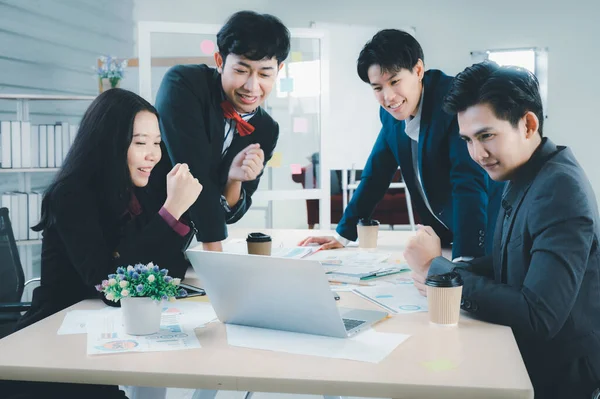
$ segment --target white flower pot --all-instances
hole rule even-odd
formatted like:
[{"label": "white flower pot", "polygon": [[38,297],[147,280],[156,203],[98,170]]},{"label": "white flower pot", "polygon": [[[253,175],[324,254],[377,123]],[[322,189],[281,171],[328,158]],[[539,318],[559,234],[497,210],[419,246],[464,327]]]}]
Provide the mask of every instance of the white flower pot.
[{"label": "white flower pot", "polygon": [[120,300],[124,323],[127,334],[134,335],[147,335],[157,333],[160,329],[160,325],[162,306],[161,301],[155,301],[148,297],[127,297]]},{"label": "white flower pot", "polygon": [[110,79],[106,78],[101,78],[100,81],[100,91],[101,93],[110,89],[120,87],[120,80],[117,82],[115,86],[112,86]]}]

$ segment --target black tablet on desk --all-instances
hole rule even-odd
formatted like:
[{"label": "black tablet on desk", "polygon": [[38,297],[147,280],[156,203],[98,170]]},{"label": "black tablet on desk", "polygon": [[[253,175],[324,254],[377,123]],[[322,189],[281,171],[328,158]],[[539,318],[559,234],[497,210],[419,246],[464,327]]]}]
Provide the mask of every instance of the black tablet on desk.
[{"label": "black tablet on desk", "polygon": [[[190,284],[180,283],[180,285],[179,286],[187,291],[187,297],[202,296],[206,295],[206,292],[202,288],[189,285]],[[175,298],[179,299],[184,297],[179,296]]]}]

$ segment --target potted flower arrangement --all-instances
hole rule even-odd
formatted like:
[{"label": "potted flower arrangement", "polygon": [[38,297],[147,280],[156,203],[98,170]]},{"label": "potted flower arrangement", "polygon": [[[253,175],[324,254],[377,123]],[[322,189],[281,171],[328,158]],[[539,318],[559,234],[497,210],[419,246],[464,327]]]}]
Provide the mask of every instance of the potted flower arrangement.
[{"label": "potted flower arrangement", "polygon": [[159,331],[162,306],[161,301],[174,301],[176,296],[183,297],[188,296],[185,290],[179,286],[181,279],[169,277],[167,269],[161,269],[151,262],[146,265],[138,264],[134,266],[118,267],[115,274],[111,274],[96,287],[98,291],[103,293],[107,299],[121,304],[126,332],[132,335],[146,335],[155,333]]},{"label": "potted flower arrangement", "polygon": [[127,59],[120,59],[110,56],[102,56],[99,60],[99,65],[96,71],[99,79],[100,87],[100,92],[113,88],[119,87],[120,82],[124,75],[125,68],[127,67],[128,63]]}]

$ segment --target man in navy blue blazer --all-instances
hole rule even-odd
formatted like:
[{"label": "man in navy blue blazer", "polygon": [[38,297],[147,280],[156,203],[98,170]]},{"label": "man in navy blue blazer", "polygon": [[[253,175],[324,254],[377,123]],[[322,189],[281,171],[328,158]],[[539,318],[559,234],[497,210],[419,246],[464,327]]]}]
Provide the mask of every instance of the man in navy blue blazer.
[{"label": "man in navy blue blazer", "polygon": [[446,246],[452,244],[453,259],[462,259],[482,256],[492,248],[487,234],[494,228],[502,185],[491,180],[487,175],[470,157],[466,146],[459,136],[456,116],[442,111],[442,101],[454,79],[438,70],[425,71],[423,50],[414,37],[400,30],[387,29],[379,32],[364,46],[358,59],[357,68],[360,78],[371,86],[380,105],[381,130],[361,176],[360,183],[337,227],[335,237],[309,237],[299,244],[319,243],[325,249],[339,248],[357,239],[357,224],[360,218],[369,218],[388,188],[395,172],[399,166],[421,222],[432,227]]}]

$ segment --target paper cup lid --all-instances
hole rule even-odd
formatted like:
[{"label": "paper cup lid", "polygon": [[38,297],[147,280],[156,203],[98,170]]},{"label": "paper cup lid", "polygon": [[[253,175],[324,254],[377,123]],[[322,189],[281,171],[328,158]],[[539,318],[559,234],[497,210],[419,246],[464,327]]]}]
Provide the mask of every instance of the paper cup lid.
[{"label": "paper cup lid", "polygon": [[438,275],[432,275],[427,278],[425,282],[426,285],[432,287],[455,287],[462,286],[463,282],[462,278],[458,272],[454,271],[449,273]]},{"label": "paper cup lid", "polygon": [[262,242],[268,242],[272,241],[270,236],[263,233],[257,232],[255,232],[253,233],[248,234],[246,241],[249,242],[261,243]]},{"label": "paper cup lid", "polygon": [[379,221],[372,219],[364,218],[359,220],[358,224],[362,226],[377,226],[379,225]]}]

